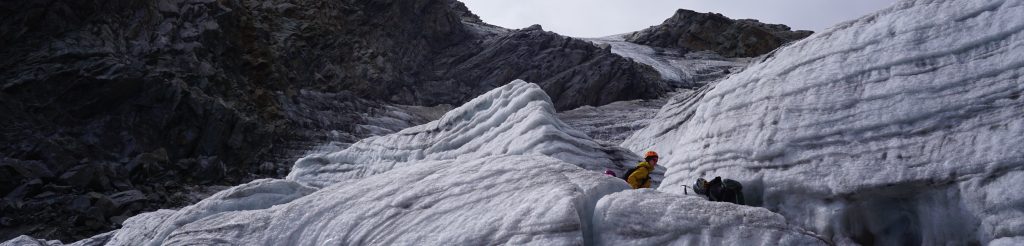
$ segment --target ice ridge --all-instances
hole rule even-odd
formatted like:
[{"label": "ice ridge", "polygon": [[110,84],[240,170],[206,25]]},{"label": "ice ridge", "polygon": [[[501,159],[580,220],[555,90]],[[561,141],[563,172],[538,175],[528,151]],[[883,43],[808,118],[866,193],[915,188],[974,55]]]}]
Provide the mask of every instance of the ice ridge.
[{"label": "ice ridge", "polygon": [[538,85],[516,80],[502,87],[492,90],[449,112],[436,121],[406,129],[394,134],[362,140],[341,151],[314,154],[298,160],[287,178],[307,185],[321,187],[349,179],[356,179],[379,173],[414,162],[444,160],[470,160],[499,155],[546,155],[591,170],[621,170],[639,157],[620,148],[602,146],[584,134],[568,126],[558,119],[549,97]]},{"label": "ice ridge", "polygon": [[[671,100],[648,127],[628,138],[622,145],[634,151],[654,149],[666,154],[662,161],[669,168],[661,190],[681,193],[682,186],[699,177],[728,176],[752,185],[755,202],[838,242],[929,245],[942,242],[983,243],[1021,239],[1024,210],[1024,194],[1006,185],[1023,183],[1024,163],[1024,81],[1024,1],[983,0],[979,1],[907,0],[870,16],[844,23],[783,48],[750,67],[694,95]],[[893,213],[874,213],[867,210],[883,208]]]}]

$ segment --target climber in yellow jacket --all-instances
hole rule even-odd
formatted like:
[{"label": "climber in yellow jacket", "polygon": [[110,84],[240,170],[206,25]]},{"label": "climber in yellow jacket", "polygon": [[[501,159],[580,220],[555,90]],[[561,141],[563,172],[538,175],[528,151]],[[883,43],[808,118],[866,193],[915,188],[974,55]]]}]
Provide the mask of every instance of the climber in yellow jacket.
[{"label": "climber in yellow jacket", "polygon": [[640,162],[635,169],[628,175],[627,179],[627,183],[635,189],[644,188],[650,188],[651,184],[650,174],[654,169],[657,164],[658,160],[658,156],[656,152],[652,151],[647,151],[644,156],[644,161]]}]

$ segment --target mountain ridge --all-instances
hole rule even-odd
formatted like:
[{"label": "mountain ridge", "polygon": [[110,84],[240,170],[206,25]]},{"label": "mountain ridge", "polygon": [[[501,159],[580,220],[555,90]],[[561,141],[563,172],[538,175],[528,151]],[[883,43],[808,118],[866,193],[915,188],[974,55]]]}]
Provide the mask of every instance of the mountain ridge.
[{"label": "mountain ridge", "polygon": [[765,54],[787,43],[808,37],[814,32],[804,30],[792,31],[788,26],[780,24],[768,24],[752,19],[742,19],[734,20],[717,13],[700,13],[692,10],[678,9],[673,16],[667,19],[661,24],[639,31],[633,32],[626,35],[626,41],[655,47],[678,48],[695,51],[710,50],[727,57],[754,57]]}]

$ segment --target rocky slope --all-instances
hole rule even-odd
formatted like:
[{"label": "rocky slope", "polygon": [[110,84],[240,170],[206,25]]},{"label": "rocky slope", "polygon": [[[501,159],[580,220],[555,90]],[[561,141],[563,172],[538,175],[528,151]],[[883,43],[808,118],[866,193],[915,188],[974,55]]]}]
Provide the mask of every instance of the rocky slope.
[{"label": "rocky slope", "polygon": [[812,31],[793,31],[787,26],[779,24],[767,24],[754,20],[748,19],[734,20],[717,13],[700,13],[684,9],[680,9],[662,24],[626,35],[626,41],[657,47],[674,48],[679,48],[693,51],[710,50],[727,57],[753,57],[768,53],[786,43],[804,38],[812,34]]},{"label": "rocky slope", "polygon": [[[416,87],[417,99],[428,103],[446,103],[466,100],[514,79],[523,79],[540,85],[552,98],[557,110],[567,110],[586,105],[602,105],[617,101],[644,98],[656,98],[666,93],[670,87],[661,80],[657,71],[647,65],[635,62],[583,40],[561,36],[552,32],[544,31],[538,24],[530,27],[499,34],[478,43],[454,48],[439,61],[438,80],[427,81]],[[460,93],[451,93],[461,89]]]},{"label": "rocky slope", "polygon": [[[534,28],[514,31],[487,25],[454,0],[390,1],[216,1],[208,0],[110,1],[76,0],[72,1],[21,1],[0,3],[0,48],[0,143],[0,195],[3,195],[0,240],[26,233],[42,237],[67,240],[113,228],[123,217],[144,210],[192,203],[189,193],[207,189],[197,185],[234,184],[260,176],[275,176],[314,143],[331,141],[352,142],[375,133],[361,126],[389,112],[387,103],[429,105],[461,102],[516,78],[535,79],[551,95],[559,109],[608,103],[616,100],[657,97],[667,90],[652,68],[629,61],[590,44]],[[412,117],[397,125],[415,125],[431,119]],[[128,193],[129,200],[117,200]]]}]

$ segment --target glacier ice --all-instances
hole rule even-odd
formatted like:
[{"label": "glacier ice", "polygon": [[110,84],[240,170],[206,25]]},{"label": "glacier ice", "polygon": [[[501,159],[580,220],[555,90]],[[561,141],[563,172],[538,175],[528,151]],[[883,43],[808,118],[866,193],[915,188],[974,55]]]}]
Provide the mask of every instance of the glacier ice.
[{"label": "glacier ice", "polygon": [[766,209],[719,202],[711,202],[700,196],[668,194],[646,189],[642,189],[611,194],[600,200],[595,209],[594,219],[596,240],[597,245],[828,245],[827,241],[814,234],[794,225],[787,224],[785,218]]},{"label": "glacier ice", "polygon": [[586,170],[551,157],[535,155],[494,155],[471,160],[446,160],[417,162],[369,178],[338,183],[305,195],[312,189],[287,180],[261,180],[223,191],[199,203],[177,211],[165,210],[137,215],[129,220],[106,241],[106,245],[202,245],[211,244],[256,245],[471,245],[491,244],[576,245],[589,241],[592,209],[602,196],[630,188],[622,180]]},{"label": "glacier ice", "polygon": [[584,134],[568,126],[557,118],[549,96],[537,85],[518,80],[484,94],[445,114],[439,120],[406,129],[394,134],[364,139],[341,151],[314,154],[298,160],[287,178],[306,185],[321,187],[348,180],[361,178],[419,161],[448,160],[471,160],[488,156],[533,154],[550,156],[590,170],[612,169],[620,173],[640,157],[615,146],[602,146]]},{"label": "glacier ice", "polygon": [[635,151],[651,149],[664,153],[661,162],[669,168],[660,190],[678,193],[698,177],[728,176],[748,184],[750,200],[838,243],[917,244],[1024,243],[1024,195],[1019,188],[1024,182],[1024,77],[1024,1],[1008,0],[953,1],[949,0],[906,0],[878,13],[842,24],[780,49],[735,75],[692,95],[671,99],[649,126],[624,141],[623,146]]},{"label": "glacier ice", "polygon": [[[199,220],[226,212],[233,212],[265,209],[275,205],[287,203],[312,193],[317,190],[291,181],[269,179],[264,179],[233,187],[217,193],[206,199],[177,211],[164,210],[130,218],[126,221],[121,233],[115,233],[108,243],[115,245],[130,245],[137,244],[160,245],[176,230],[183,226],[193,223]],[[132,231],[145,231],[145,234],[133,234]]]}]

